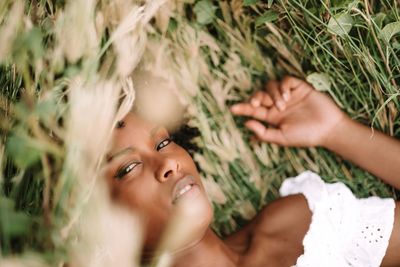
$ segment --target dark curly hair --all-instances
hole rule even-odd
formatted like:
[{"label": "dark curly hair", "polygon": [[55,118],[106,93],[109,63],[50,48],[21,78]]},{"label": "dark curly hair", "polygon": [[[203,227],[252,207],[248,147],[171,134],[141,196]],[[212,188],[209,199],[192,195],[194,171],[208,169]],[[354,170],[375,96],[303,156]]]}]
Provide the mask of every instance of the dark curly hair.
[{"label": "dark curly hair", "polygon": [[172,140],[183,148],[188,151],[189,154],[193,157],[194,153],[199,151],[200,149],[199,148],[193,141],[194,138],[200,136],[200,132],[198,128],[190,126],[186,124],[181,126],[178,130],[174,131],[171,135]]}]

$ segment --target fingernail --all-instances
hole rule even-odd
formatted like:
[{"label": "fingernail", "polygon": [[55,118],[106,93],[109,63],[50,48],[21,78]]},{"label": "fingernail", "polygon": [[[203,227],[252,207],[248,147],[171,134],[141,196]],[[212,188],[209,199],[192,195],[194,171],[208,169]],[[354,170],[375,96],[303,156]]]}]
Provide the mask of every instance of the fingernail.
[{"label": "fingernail", "polygon": [[238,107],[235,105],[234,105],[229,108],[231,112],[236,112]]},{"label": "fingernail", "polygon": [[285,109],[285,105],[284,102],[283,102],[280,100],[279,99],[276,103],[277,108],[282,111],[283,110]]},{"label": "fingernail", "polygon": [[258,99],[254,98],[253,97],[250,102],[253,107],[259,107],[261,103],[260,102]]},{"label": "fingernail", "polygon": [[282,96],[285,101],[287,102],[289,99],[289,93],[285,92],[284,92]]},{"label": "fingernail", "polygon": [[246,127],[250,129],[251,128],[251,124],[250,121],[247,121],[244,123],[245,127]]}]

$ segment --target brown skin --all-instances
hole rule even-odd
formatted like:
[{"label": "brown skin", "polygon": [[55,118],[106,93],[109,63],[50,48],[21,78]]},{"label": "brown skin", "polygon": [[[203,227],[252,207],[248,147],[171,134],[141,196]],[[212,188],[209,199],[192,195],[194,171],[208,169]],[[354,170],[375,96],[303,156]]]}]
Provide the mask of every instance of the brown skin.
[{"label": "brown skin", "polygon": [[[192,159],[184,150],[174,143],[164,142],[169,134],[162,128],[154,132],[154,126],[129,113],[124,120],[125,126],[115,131],[114,142],[110,155],[120,155],[112,158],[107,167],[107,175],[114,199],[141,214],[147,227],[144,249],[146,256],[155,249],[166,226],[179,206],[192,206],[197,210],[184,220],[201,222],[193,225],[189,241],[182,244],[175,253],[174,267],[193,266],[219,266],[224,267],[245,266],[292,266],[303,252],[302,242],[311,221],[311,213],[303,196],[297,195],[280,198],[267,206],[247,225],[236,233],[222,241],[209,227],[212,217],[211,207],[206,199],[204,190]],[[371,139],[371,133],[368,128],[350,120],[327,96],[314,90],[309,84],[292,77],[287,77],[280,82],[274,81],[268,83],[265,91],[256,93],[249,102],[235,105],[232,109],[233,114],[254,117],[245,124],[260,141],[270,142],[286,146],[323,146],[356,163],[396,187],[400,186],[396,174],[400,172],[400,159],[394,155],[400,155],[400,142],[377,132]],[[400,220],[400,204],[396,203],[394,228],[382,266],[400,266]],[[193,176],[200,189],[200,194],[183,198],[179,205],[173,203],[172,191],[177,181],[185,174]],[[131,171],[121,178],[114,176],[120,168],[132,162],[138,162]],[[135,147],[135,152],[129,151],[121,154],[117,152],[127,147]],[[276,128],[266,128],[259,120],[272,124]]]},{"label": "brown skin", "polygon": [[[203,235],[212,217],[212,209],[206,195],[194,162],[186,150],[172,142],[166,129],[149,123],[130,113],[125,117],[123,125],[114,132],[112,149],[107,157],[108,161],[106,173],[110,186],[113,199],[139,213],[143,219],[147,230],[145,237],[145,253],[155,250],[166,226],[172,215],[178,212],[180,203],[175,203],[173,194],[175,184],[184,176],[191,175],[199,186],[201,193],[195,200],[203,209],[202,220],[197,221],[199,228],[203,227],[203,231],[193,235]],[[128,168],[132,168],[129,172]]]},{"label": "brown skin", "polygon": [[[400,190],[400,156],[400,142],[378,131],[372,132],[370,128],[351,120],[348,116],[339,109],[329,97],[315,90],[308,83],[293,77],[286,77],[280,82],[271,80],[266,86],[265,91],[257,92],[248,103],[237,104],[231,109],[234,114],[248,116],[253,118],[245,124],[255,135],[261,141],[274,143],[282,146],[313,147],[318,146],[326,148],[351,161],[375,175],[396,188]],[[400,266],[400,261],[400,210],[400,203],[396,202],[394,226],[387,251],[381,266]],[[267,128],[258,120],[271,124],[277,128]]]}]

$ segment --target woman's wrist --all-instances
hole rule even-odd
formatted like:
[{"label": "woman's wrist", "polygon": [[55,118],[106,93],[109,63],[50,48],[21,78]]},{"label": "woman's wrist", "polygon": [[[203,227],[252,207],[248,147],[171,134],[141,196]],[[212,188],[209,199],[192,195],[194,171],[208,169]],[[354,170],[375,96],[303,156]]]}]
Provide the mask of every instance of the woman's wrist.
[{"label": "woman's wrist", "polygon": [[320,146],[335,152],[339,145],[343,143],[343,141],[350,137],[351,134],[354,129],[356,122],[350,119],[347,115],[343,114],[343,115],[331,129],[327,135],[323,139],[320,145]]}]

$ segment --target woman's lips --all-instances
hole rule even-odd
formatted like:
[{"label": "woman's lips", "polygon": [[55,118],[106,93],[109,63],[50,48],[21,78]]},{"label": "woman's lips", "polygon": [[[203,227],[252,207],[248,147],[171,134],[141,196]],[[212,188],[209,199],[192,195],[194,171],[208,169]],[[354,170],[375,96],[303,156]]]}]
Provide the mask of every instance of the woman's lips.
[{"label": "woman's lips", "polygon": [[193,176],[189,175],[185,176],[179,180],[177,182],[174,187],[172,196],[173,201],[171,202],[175,203],[181,198],[189,194],[194,191],[198,191],[199,187],[195,180]]}]

